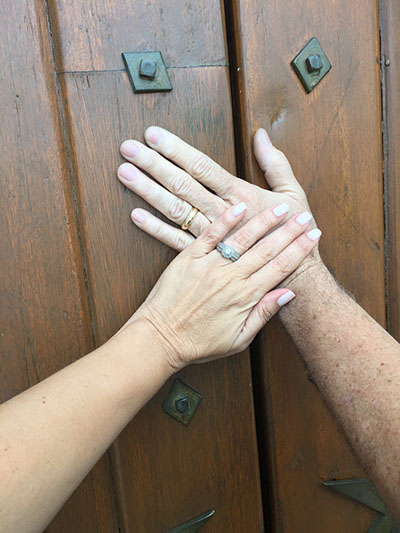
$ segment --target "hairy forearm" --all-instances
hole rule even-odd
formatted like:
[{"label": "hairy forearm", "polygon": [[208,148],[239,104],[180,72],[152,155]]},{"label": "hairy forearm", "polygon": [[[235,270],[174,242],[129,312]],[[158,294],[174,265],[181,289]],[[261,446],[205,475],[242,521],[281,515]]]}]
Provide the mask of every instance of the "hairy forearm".
[{"label": "hairy forearm", "polygon": [[290,287],[298,296],[291,304],[281,310],[280,315],[284,325],[296,344],[325,399],[344,429],[351,445],[363,463],[384,499],[396,515],[400,517],[400,345],[339,287],[323,264],[317,261],[291,281]]},{"label": "hairy forearm", "polygon": [[42,531],[58,510],[129,421],[152,396],[170,375],[169,366],[165,364],[163,351],[154,335],[147,331],[142,323],[133,323],[114,337],[103,346],[30,389],[0,406],[0,530],[10,532],[31,532]]}]

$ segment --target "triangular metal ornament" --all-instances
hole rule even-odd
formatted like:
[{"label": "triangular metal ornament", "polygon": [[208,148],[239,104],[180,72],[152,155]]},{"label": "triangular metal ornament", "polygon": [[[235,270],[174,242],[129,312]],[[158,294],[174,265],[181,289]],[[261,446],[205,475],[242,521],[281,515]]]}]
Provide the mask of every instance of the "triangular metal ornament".
[{"label": "triangular metal ornament", "polygon": [[380,497],[373,483],[368,479],[350,479],[336,481],[338,480],[324,482],[324,485],[352,499],[365,505],[379,513],[378,517],[369,529],[367,533],[400,533],[400,526],[390,512]]},{"label": "triangular metal ornament", "polygon": [[202,527],[211,517],[215,512],[215,510],[210,510],[196,517],[165,532],[166,533],[197,533]]}]

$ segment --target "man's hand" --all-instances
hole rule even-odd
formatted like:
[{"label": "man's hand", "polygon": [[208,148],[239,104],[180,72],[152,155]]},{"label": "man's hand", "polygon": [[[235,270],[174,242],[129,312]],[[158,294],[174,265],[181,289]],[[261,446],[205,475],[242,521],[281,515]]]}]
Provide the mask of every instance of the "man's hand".
[{"label": "man's hand", "polygon": [[[181,251],[212,222],[228,208],[242,201],[247,204],[248,210],[245,221],[267,208],[279,203],[286,202],[290,207],[291,212],[301,212],[309,209],[305,193],[296,179],[285,155],[273,146],[266,131],[260,128],[256,133],[254,139],[254,153],[268,183],[272,190],[262,189],[230,174],[207,156],[164,129],[157,127],[149,127],[145,133],[145,139],[149,147],[137,141],[131,140],[125,141],[121,146],[121,153],[131,163],[123,163],[118,170],[118,176],[124,185],[141,197],[175,223],[181,225],[193,206],[200,210],[190,227],[191,234],[163,222],[144,209],[134,209],[131,216],[134,223],[141,229],[176,250]],[[144,172],[151,175],[155,181],[149,178]]]}]

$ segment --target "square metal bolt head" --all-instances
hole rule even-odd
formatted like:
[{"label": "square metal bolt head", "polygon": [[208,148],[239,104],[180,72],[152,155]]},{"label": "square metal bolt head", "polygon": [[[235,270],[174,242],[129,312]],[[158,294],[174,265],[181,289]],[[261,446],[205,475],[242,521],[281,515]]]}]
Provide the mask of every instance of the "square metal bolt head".
[{"label": "square metal bolt head", "polygon": [[176,379],[168,395],[165,399],[162,405],[162,409],[173,418],[185,425],[188,425],[192,419],[200,403],[202,396],[193,389],[179,380]]},{"label": "square metal bolt head", "polygon": [[313,37],[309,42],[292,61],[291,65],[301,81],[307,93],[311,92],[331,69],[331,65],[317,38]]},{"label": "square metal bolt head", "polygon": [[158,50],[157,52],[143,52],[123,53],[122,55],[131,84],[135,93],[164,92],[172,90],[172,86],[161,54]]},{"label": "square metal bolt head", "polygon": [[142,59],[140,63],[139,74],[141,76],[149,78],[154,79],[156,73],[157,65],[155,61],[150,60],[146,59]]}]

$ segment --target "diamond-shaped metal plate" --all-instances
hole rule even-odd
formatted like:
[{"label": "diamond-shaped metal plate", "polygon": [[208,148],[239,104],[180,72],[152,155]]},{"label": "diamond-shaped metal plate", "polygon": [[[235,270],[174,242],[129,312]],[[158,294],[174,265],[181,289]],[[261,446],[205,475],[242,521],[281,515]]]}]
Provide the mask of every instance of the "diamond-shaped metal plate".
[{"label": "diamond-shaped metal plate", "polygon": [[[188,425],[193,417],[201,401],[202,396],[192,388],[177,379],[173,385],[168,395],[165,399],[162,405],[162,409],[173,418],[185,425]],[[184,411],[177,409],[181,404],[186,408]],[[181,402],[183,398],[187,398],[186,402]]]},{"label": "diamond-shaped metal plate", "polygon": [[[154,52],[121,53],[133,88],[135,93],[159,92],[172,91],[172,86],[160,51]],[[155,76],[153,79],[140,75],[140,67],[141,61],[146,59],[150,61],[154,61],[157,65]]]},{"label": "diamond-shaped metal plate", "polygon": [[[320,43],[316,37],[313,37],[297,56],[292,60],[291,64],[302,83],[307,93],[311,92],[320,82],[330,70],[332,66],[327,57]],[[320,56],[322,63],[322,68],[316,72],[309,72],[306,62],[307,58],[315,55]]]}]

